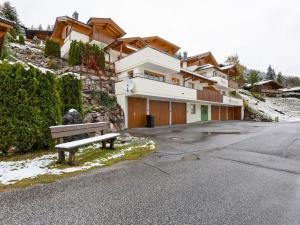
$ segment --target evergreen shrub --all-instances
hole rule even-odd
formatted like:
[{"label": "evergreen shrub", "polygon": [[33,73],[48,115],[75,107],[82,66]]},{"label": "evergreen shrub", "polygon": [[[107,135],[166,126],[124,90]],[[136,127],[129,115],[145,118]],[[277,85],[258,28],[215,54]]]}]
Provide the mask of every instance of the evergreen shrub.
[{"label": "evergreen shrub", "polygon": [[60,46],[58,42],[55,42],[55,41],[51,39],[47,39],[45,43],[45,47],[44,52],[45,57],[53,56],[54,57],[60,58],[61,54],[60,50]]},{"label": "evergreen shrub", "polygon": [[0,151],[3,155],[7,154],[8,149],[14,147],[16,151],[24,153],[36,150],[51,148],[54,143],[51,137],[49,127],[55,125],[61,124],[62,114],[72,108],[82,112],[81,81],[73,75],[66,75],[59,78],[50,72],[44,73],[38,69],[31,66],[28,68],[21,63],[11,64],[5,61],[0,64]]}]

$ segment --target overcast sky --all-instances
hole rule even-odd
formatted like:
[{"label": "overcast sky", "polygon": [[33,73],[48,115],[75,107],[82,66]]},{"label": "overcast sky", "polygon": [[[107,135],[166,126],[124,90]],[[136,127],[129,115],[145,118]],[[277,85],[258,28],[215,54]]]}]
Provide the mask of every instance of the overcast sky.
[{"label": "overcast sky", "polygon": [[45,29],[48,24],[54,24],[56,16],[71,15],[75,10],[79,12],[79,19],[85,22],[91,17],[110,17],[127,32],[126,37],[158,35],[181,47],[181,51],[187,51],[189,56],[207,51],[211,51],[219,62],[223,62],[228,55],[238,53],[242,64],[248,67],[265,71],[270,63],[277,72],[289,75],[300,75],[300,2],[296,0],[274,0],[270,1],[256,0],[179,0],[111,0],[107,1],[101,0],[11,0],[12,4],[16,7],[22,22],[27,26],[42,24]]}]

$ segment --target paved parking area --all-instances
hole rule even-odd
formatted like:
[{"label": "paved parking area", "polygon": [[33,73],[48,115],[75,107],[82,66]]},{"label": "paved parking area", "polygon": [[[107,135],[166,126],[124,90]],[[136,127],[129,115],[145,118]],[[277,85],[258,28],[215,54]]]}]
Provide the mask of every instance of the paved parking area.
[{"label": "paved parking area", "polygon": [[181,224],[230,225],[234,224],[291,225],[300,224],[300,140],[299,135],[300,123],[262,123],[240,122],[217,122],[213,123],[187,125],[149,129],[135,129],[128,132],[140,136],[147,136],[155,140],[158,146],[158,151],[146,157],[136,161],[120,163],[110,168],[96,170],[90,173],[64,180],[48,185],[42,185],[0,194],[0,224],[76,224]]}]

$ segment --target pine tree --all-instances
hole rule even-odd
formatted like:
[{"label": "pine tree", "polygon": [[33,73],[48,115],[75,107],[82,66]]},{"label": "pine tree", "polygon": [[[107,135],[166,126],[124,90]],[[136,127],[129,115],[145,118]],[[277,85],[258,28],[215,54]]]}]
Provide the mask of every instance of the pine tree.
[{"label": "pine tree", "polygon": [[43,30],[41,23],[38,28],[38,30]]},{"label": "pine tree", "polygon": [[276,80],[278,83],[283,84],[284,84],[284,78],[281,72],[280,71],[277,75]]},{"label": "pine tree", "polygon": [[0,15],[5,18],[16,23],[15,31],[17,35],[18,34],[19,34],[21,30],[20,23],[20,22],[16,8],[11,5],[9,1],[5,1],[0,7]]},{"label": "pine tree", "polygon": [[50,31],[51,30],[51,26],[49,24],[47,27],[47,31]]},{"label": "pine tree", "polygon": [[266,79],[271,80],[275,80],[276,76],[275,70],[270,66],[272,65],[269,65],[266,75]]},{"label": "pine tree", "polygon": [[251,70],[249,76],[248,75],[248,80],[247,80],[249,84],[250,82],[251,86],[252,88],[254,84],[255,83],[259,81],[259,79],[258,72],[255,70]]}]

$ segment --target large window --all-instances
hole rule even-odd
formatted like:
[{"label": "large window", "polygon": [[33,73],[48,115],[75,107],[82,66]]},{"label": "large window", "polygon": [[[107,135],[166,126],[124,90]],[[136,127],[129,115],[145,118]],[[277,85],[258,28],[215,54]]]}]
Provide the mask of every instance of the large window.
[{"label": "large window", "polygon": [[148,79],[160,81],[164,82],[165,80],[165,76],[157,73],[152,72],[145,70],[144,73],[144,77]]}]

